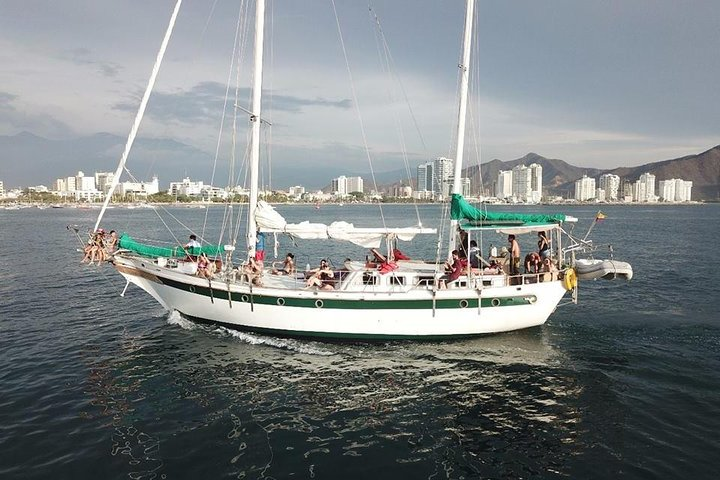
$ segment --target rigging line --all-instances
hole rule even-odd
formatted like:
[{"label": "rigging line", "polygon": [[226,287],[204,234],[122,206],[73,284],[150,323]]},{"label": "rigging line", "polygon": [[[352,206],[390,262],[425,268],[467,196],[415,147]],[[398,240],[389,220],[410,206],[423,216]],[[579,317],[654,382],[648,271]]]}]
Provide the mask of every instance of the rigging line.
[{"label": "rigging line", "polygon": [[[224,125],[227,114],[227,108],[231,82],[232,77],[235,64],[235,60],[241,31],[243,31],[242,27],[243,12],[247,5],[245,1],[242,1],[238,10],[238,15],[236,25],[230,64],[229,66],[221,118],[214,157],[211,178],[211,185],[214,185],[214,181],[224,129]],[[207,207],[206,209],[203,222],[202,235],[204,235],[207,225],[209,210]],[[238,59],[238,64],[241,62]],[[222,238],[221,236],[219,243]]]},{"label": "rigging line", "polygon": [[94,229],[96,231],[106,210],[113,192],[119,182],[119,178],[124,166],[136,136],[157,77],[158,73],[178,15],[182,0],[177,0],[172,16],[155,61],[149,81],[142,99],[128,138],[119,164],[114,175],[112,183],[97,219]]},{"label": "rigging line", "polygon": [[[391,88],[399,84],[402,91],[402,83],[399,78],[394,72],[391,52],[380,23],[379,18],[370,6],[369,11],[374,18],[376,29],[376,43],[379,39],[381,46],[378,47],[381,65],[385,69],[390,81]],[[406,176],[412,186],[412,177],[407,152],[407,147],[400,119],[397,110],[393,109],[393,113],[396,129],[398,133]],[[413,201],[418,225],[422,224],[420,217],[417,201]],[[393,105],[395,96],[393,91],[390,96],[390,104]],[[407,96],[405,96],[406,104],[410,105]]]},{"label": "rigging line", "polygon": [[[358,117],[366,155],[369,165],[374,188],[377,193],[378,190],[377,183],[372,161],[372,157],[368,146],[367,137],[354,84],[352,74],[339,20],[335,0],[331,0],[340,42],[346,65],[347,72],[350,79],[350,85],[357,115]],[[378,204],[383,227],[387,228],[385,219],[381,203]]]}]

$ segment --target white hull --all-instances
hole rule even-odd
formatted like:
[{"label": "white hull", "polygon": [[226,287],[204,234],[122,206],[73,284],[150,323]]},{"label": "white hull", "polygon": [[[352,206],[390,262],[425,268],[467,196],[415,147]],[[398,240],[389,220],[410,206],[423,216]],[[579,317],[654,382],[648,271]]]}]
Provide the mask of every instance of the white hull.
[{"label": "white hull", "polygon": [[633,271],[631,265],[626,262],[611,260],[589,259],[577,259],[574,266],[578,279],[582,280],[607,279],[612,279],[621,278],[627,280],[631,280],[633,276]]},{"label": "white hull", "polygon": [[251,287],[247,284],[203,279],[158,266],[150,260],[123,256],[115,259],[116,268],[128,280],[146,291],[168,310],[175,310],[192,319],[220,324],[230,327],[282,335],[334,338],[425,338],[460,337],[509,331],[541,325],[546,321],[566,292],[560,280],[509,286],[486,286],[480,289],[458,288],[433,292],[431,288],[415,288],[402,292],[376,291],[370,285],[363,291],[333,290],[308,290],[293,288],[275,288]]}]

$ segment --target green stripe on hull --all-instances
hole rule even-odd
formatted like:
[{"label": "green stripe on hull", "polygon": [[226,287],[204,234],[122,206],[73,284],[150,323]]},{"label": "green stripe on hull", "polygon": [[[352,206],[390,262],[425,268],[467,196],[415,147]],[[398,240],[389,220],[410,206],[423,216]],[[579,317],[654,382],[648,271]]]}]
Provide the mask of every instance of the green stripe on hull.
[{"label": "green stripe on hull", "polygon": [[[323,298],[302,298],[249,294],[232,293],[230,301],[241,303],[251,303],[259,305],[279,305],[291,307],[312,308],[370,310],[386,310],[401,309],[408,310],[451,309],[478,308],[479,299],[475,296],[467,299],[437,299],[433,303],[433,299],[396,300],[327,299]],[[227,291],[191,285],[165,278],[159,277],[160,281],[165,285],[220,301],[227,301],[229,296]],[[483,298],[481,302],[481,308],[506,307],[534,304],[537,298],[534,294],[508,297]]]},{"label": "green stripe on hull", "polygon": [[192,316],[181,313],[185,318],[197,323],[221,326],[233,330],[256,333],[280,337],[303,338],[312,339],[335,340],[339,342],[346,341],[379,341],[402,340],[427,341],[450,340],[457,340],[487,335],[492,335],[493,333],[435,335],[392,335],[370,334],[358,334],[342,332],[324,332],[285,330],[257,327],[250,327],[211,320]]}]

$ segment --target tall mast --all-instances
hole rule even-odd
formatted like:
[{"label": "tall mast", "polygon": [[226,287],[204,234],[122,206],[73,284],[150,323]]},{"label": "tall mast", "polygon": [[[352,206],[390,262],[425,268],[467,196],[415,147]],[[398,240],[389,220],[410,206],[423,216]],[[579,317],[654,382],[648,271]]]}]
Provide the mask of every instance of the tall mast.
[{"label": "tall mast", "polygon": [[255,253],[257,223],[255,217],[255,212],[257,207],[258,195],[260,133],[261,121],[261,105],[264,34],[265,0],[256,0],[256,15],[254,49],[254,75],[253,90],[250,119],[251,131],[249,203],[248,212],[247,237],[247,246],[248,256],[252,257]]},{"label": "tall mast", "polygon": [[[467,104],[469,77],[469,69],[475,0],[467,0],[465,24],[462,62],[459,66],[461,73],[460,93],[457,126],[458,125],[456,155],[454,169],[454,176],[452,193],[458,194],[462,193],[461,173],[463,164],[464,144]],[[450,252],[456,248],[456,233],[458,220],[451,220],[449,236],[448,258],[451,258]]]}]

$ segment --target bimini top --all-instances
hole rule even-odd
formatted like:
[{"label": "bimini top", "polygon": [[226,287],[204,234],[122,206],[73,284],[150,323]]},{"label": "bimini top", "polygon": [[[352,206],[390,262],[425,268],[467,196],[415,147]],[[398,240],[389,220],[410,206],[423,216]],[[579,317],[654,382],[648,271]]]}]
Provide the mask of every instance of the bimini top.
[{"label": "bimini top", "polygon": [[504,233],[523,233],[533,231],[542,231],[557,228],[564,222],[574,222],[578,219],[562,214],[526,214],[510,212],[492,212],[479,209],[470,204],[459,194],[452,194],[451,205],[451,219],[460,221],[464,220],[468,221],[460,227],[466,230],[478,230],[483,229],[500,231]]}]

